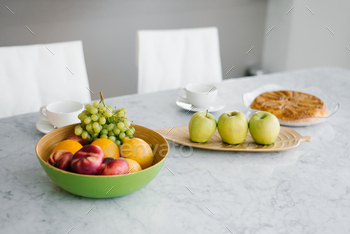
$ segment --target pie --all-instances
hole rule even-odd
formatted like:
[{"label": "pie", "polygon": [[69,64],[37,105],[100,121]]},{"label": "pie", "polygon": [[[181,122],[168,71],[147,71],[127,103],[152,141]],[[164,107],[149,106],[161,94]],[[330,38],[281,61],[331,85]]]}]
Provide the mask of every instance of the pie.
[{"label": "pie", "polygon": [[314,117],[324,117],[328,115],[328,111],[326,106],[322,100],[317,97],[313,95],[301,92],[292,91],[288,90],[283,90],[279,91],[275,91],[267,92],[263,93],[256,97],[250,106],[252,109],[270,112],[278,118],[288,120],[293,120]]}]

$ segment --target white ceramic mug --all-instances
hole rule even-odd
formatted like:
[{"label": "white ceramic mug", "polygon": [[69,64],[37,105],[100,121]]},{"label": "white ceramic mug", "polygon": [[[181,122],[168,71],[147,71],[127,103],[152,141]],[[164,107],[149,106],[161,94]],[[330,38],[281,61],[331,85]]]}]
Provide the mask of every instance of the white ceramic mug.
[{"label": "white ceramic mug", "polygon": [[[216,86],[210,84],[198,83],[191,83],[193,84],[189,84],[184,88],[179,88],[177,92],[179,97],[190,103],[194,106],[199,107],[208,107],[215,101],[217,96],[218,90]],[[179,92],[183,90],[184,90],[186,94],[186,96],[182,96]]]},{"label": "white ceramic mug", "polygon": [[83,111],[84,107],[84,105],[78,102],[72,101],[60,101],[58,102],[52,103],[46,106],[42,106],[39,111],[42,117],[49,120],[52,125],[59,128],[60,127],[80,122],[79,118],[78,120],[78,115]]}]

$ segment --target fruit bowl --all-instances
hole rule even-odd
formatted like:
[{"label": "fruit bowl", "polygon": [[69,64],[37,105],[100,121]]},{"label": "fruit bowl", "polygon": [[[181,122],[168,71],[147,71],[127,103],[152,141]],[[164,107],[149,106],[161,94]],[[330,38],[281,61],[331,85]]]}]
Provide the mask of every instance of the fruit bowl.
[{"label": "fruit bowl", "polygon": [[38,142],[35,149],[39,162],[51,180],[64,190],[79,196],[95,198],[105,198],[116,197],[126,195],[136,191],[145,186],[155,178],[163,166],[169,151],[169,145],[163,136],[152,130],[139,125],[133,125],[136,131],[133,137],[140,138],[153,145],[154,157],[153,165],[139,172],[123,175],[110,176],[86,175],[78,174],[61,170],[51,165],[47,161],[52,151],[56,144],[66,139],[74,130],[74,127],[78,124],[73,124],[56,129],[42,137]]}]

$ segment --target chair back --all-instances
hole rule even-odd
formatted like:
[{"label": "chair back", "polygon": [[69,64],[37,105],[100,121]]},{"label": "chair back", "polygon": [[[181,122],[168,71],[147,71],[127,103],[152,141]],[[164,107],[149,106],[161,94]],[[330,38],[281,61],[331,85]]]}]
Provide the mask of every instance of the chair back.
[{"label": "chair back", "polygon": [[146,30],[138,31],[137,40],[138,87],[138,93],[145,93],[158,91],[183,87],[189,83],[216,83],[222,81],[222,74],[218,31],[215,26],[210,28],[181,29],[177,30]]},{"label": "chair back", "polygon": [[20,46],[0,47],[0,77],[2,89],[0,93],[0,100],[1,106],[0,113],[0,117],[4,117],[38,111],[41,106],[46,105],[52,102],[64,100],[71,100],[83,103],[91,101],[90,91],[88,90],[89,86],[84,57],[82,42],[80,41]]}]

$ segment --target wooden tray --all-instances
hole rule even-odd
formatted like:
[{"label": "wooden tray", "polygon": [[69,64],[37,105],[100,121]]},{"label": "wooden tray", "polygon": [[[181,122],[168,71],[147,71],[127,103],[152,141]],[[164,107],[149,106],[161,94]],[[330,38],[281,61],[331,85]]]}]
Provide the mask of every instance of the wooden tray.
[{"label": "wooden tray", "polygon": [[255,143],[251,136],[249,131],[246,140],[242,144],[236,145],[230,145],[222,142],[220,135],[217,130],[208,142],[204,143],[195,143],[190,140],[188,126],[181,126],[177,127],[154,130],[164,136],[168,140],[180,144],[194,147],[199,148],[211,150],[230,151],[238,151],[261,152],[284,151],[289,150],[298,146],[302,142],[311,142],[311,136],[302,136],[294,130],[287,127],[280,127],[280,133],[275,143],[268,145],[260,145]]}]

